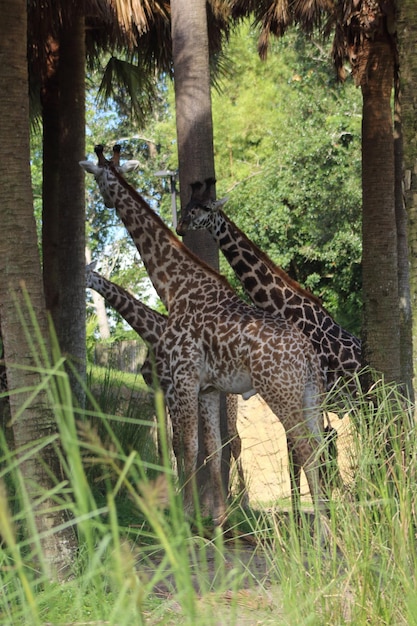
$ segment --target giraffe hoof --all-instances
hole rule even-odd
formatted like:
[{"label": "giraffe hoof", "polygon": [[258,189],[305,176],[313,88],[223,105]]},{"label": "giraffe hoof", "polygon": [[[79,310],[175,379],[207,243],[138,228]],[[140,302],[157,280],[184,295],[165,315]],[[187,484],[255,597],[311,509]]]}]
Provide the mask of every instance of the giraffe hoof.
[{"label": "giraffe hoof", "polygon": [[213,515],[213,522],[215,527],[220,527],[220,528],[224,526],[227,520],[227,514],[225,510],[221,511],[223,512],[217,512],[217,513]]}]

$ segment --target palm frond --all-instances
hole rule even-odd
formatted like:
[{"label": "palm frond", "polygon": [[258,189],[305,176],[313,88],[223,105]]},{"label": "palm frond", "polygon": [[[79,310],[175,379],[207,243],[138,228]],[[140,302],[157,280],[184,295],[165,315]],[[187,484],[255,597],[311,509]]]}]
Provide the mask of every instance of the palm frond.
[{"label": "palm frond", "polygon": [[133,25],[139,34],[147,32],[156,18],[166,16],[169,11],[169,2],[160,2],[153,0],[110,0],[110,3],[113,8],[120,26],[127,31],[131,30]]},{"label": "palm frond", "polygon": [[139,125],[143,124],[146,114],[152,110],[152,104],[155,98],[156,90],[156,84],[154,76],[142,66],[144,65],[139,62],[134,63],[133,60],[120,59],[112,56],[109,60],[105,68],[98,92],[98,99],[101,104],[112,98],[117,104],[125,106],[129,102],[131,111],[135,116]]},{"label": "palm frond", "polygon": [[251,16],[259,30],[258,50],[261,58],[266,58],[271,35],[281,37],[291,25],[296,24],[306,33],[311,34],[315,28],[319,28],[325,33],[324,25],[328,23],[329,16],[333,14],[335,9],[334,0],[231,0],[231,13],[233,18],[239,19]]}]

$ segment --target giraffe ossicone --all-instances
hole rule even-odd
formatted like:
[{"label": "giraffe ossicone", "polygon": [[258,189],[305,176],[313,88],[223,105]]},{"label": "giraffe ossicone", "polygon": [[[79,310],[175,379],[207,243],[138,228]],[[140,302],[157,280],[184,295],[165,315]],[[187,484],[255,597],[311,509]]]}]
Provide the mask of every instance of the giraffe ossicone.
[{"label": "giraffe ossicone", "polygon": [[298,511],[299,473],[303,466],[317,514],[325,512],[327,499],[322,480],[321,461],[324,445],[324,420],[320,405],[323,390],[319,360],[308,339],[291,323],[273,316],[242,301],[224,278],[190,252],[164,223],[143,198],[122,176],[113,162],[106,160],[98,150],[99,164],[93,167],[82,162],[83,167],[94,174],[102,194],[115,208],[135,243],[155,288],[169,311],[166,327],[155,354],[167,359],[175,393],[178,420],[183,436],[185,471],[188,479],[184,487],[185,507],[191,506],[193,499],[192,478],[195,472],[198,446],[198,404],[200,399],[205,412],[205,443],[209,458],[214,500],[213,518],[221,524],[226,516],[226,505],[221,482],[221,442],[219,416],[218,391],[229,393],[245,393],[253,389],[260,394],[280,420],[286,432],[296,471],[291,474],[294,510]]}]

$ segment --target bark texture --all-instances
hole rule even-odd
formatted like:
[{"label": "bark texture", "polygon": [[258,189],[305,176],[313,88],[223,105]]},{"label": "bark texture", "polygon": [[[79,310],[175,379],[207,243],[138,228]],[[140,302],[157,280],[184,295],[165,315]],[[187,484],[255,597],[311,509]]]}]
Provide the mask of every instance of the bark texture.
[{"label": "bark texture", "polygon": [[[40,376],[34,367],[36,361],[27,336],[35,338],[35,331],[29,310],[24,301],[24,289],[28,293],[43,343],[48,352],[48,333],[37,236],[34,216],[30,169],[28,78],[26,49],[27,17],[25,0],[0,0],[0,80],[3,87],[3,94],[0,100],[2,122],[0,126],[0,145],[8,146],[12,137],[14,143],[0,166],[2,233],[0,240],[0,314],[8,387],[10,391],[22,390],[10,396],[10,406],[16,449],[33,449],[41,439],[57,435],[57,426],[45,392],[40,392],[29,402],[29,391],[21,391],[39,386]],[[59,531],[54,530],[64,521],[64,511],[58,511],[50,498],[38,498],[53,487],[50,472],[59,478],[58,458],[52,445],[47,445],[41,452],[26,456],[19,466],[34,516],[42,550],[35,564],[51,579],[62,579],[68,572],[76,546],[75,536],[72,528]],[[29,404],[21,410],[25,400]]]}]

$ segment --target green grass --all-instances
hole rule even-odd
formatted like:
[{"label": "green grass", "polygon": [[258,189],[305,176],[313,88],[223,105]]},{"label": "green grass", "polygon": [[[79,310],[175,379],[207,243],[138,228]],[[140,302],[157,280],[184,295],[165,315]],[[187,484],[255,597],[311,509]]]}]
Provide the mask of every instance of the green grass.
[{"label": "green grass", "polygon": [[[226,533],[213,529],[209,520],[198,518],[192,523],[185,517],[166,445],[162,465],[157,461],[149,424],[155,412],[163,429],[163,397],[157,392],[152,407],[142,385],[128,377],[93,371],[89,378],[90,393],[87,408],[82,414],[71,406],[68,381],[61,365],[44,372],[59,429],[65,478],[56,482],[54,500],[71,511],[70,522],[76,528],[80,547],[72,567],[72,576],[62,583],[50,582],[34,568],[34,551],[41,549],[34,532],[33,512],[26,497],[22,469],[22,456],[9,449],[3,437],[0,452],[0,624],[106,624],[239,625],[251,624],[332,626],[351,624],[358,626],[373,624],[417,625],[416,475],[417,453],[414,420],[395,387],[377,383],[372,394],[360,399],[354,410],[355,431],[351,446],[349,480],[331,503],[328,544],[323,545],[309,532],[308,519],[301,533],[290,516],[274,508],[244,512],[236,502],[231,504],[229,527]],[[36,455],[35,448],[24,453]]]},{"label": "green grass", "polygon": [[[85,437],[96,438],[102,446],[112,448],[115,441],[121,444],[123,451],[127,454],[135,450],[148,465],[148,469],[153,466],[154,473],[147,474],[151,477],[160,469],[158,465],[157,429],[155,405],[153,396],[140,375],[136,375],[90,365],[87,375],[87,384],[89,391],[87,395],[87,409],[82,419],[85,425]],[[101,481],[103,477],[100,471],[91,464],[87,472],[89,478],[96,482]]]}]

